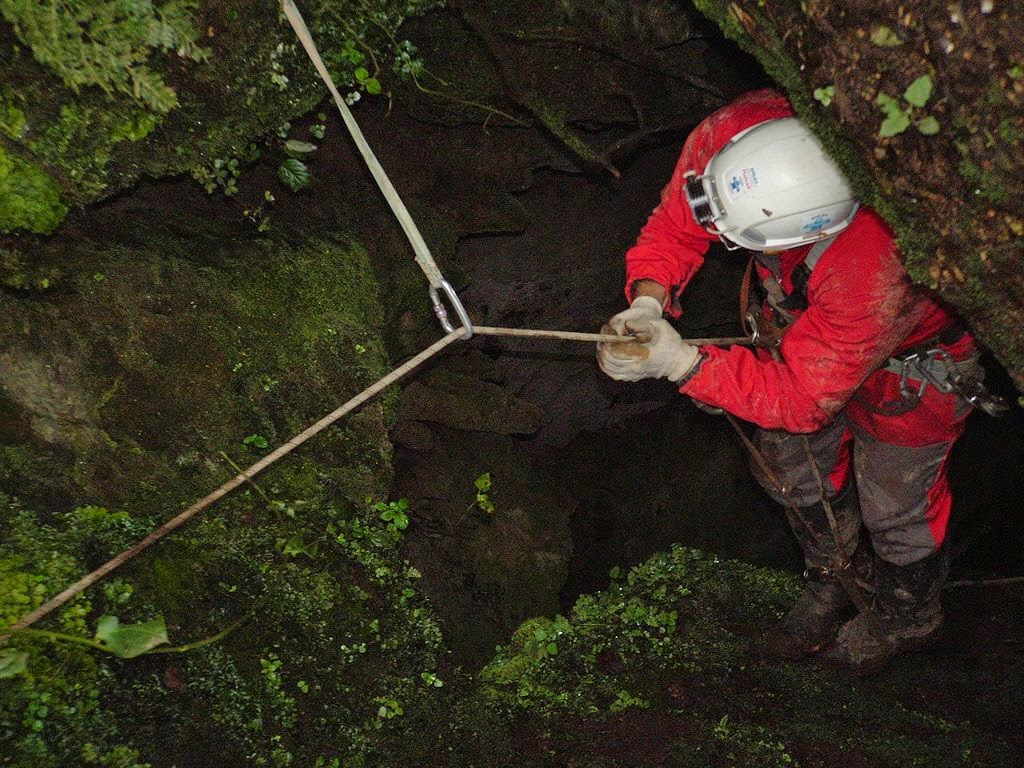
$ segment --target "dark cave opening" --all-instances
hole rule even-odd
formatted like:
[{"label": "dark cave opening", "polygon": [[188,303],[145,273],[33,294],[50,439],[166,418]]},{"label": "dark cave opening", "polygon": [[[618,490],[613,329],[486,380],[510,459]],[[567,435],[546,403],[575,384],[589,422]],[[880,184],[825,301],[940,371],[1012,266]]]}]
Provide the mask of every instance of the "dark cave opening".
[{"label": "dark cave opening", "polygon": [[[608,587],[611,568],[624,569],[676,544],[799,573],[803,561],[780,508],[753,482],[744,449],[724,418],[706,415],[664,382],[617,383],[604,380],[588,347],[483,339],[472,342],[473,350],[443,364],[499,384],[508,393],[536,405],[544,415],[535,431],[505,438],[506,446],[473,432],[434,430],[433,439],[481,446],[481,457],[470,466],[429,453],[431,465],[467,479],[443,492],[463,495],[475,471],[491,471],[500,508],[510,463],[527,464],[525,483],[543,489],[541,499],[565,495],[569,538],[564,575],[556,602],[541,600],[535,592],[512,589],[512,602],[495,607],[509,596],[503,578],[485,585],[477,571],[483,554],[466,555],[463,542],[448,549],[438,579],[457,579],[439,590],[437,600],[443,614],[448,611],[453,645],[470,665],[483,658],[489,639],[502,636],[486,625],[509,627],[540,611],[569,610],[578,596]],[[625,169],[626,182],[613,186],[586,177],[538,172],[530,188],[516,195],[529,214],[521,234],[464,238],[457,258],[467,275],[464,293],[468,308],[487,324],[591,331],[623,305],[621,258],[672,169],[683,136],[645,152]],[[1024,521],[1015,508],[1024,487],[1019,432],[1024,414],[1017,406],[1002,420],[975,413],[953,456],[950,472],[956,501],[949,537],[954,579],[1014,576],[1024,571]],[[744,259],[716,247],[691,285],[679,329],[683,336],[736,334],[737,297]],[[404,445],[400,430],[397,493],[414,496],[423,493],[422,444]],[[987,359],[991,388],[1015,403],[1013,384],[995,361]],[[428,520],[444,519],[442,492],[428,489],[418,508]],[[419,540],[412,534],[413,560],[426,563],[438,554],[437,539]],[[536,538],[522,545],[545,548]]]}]

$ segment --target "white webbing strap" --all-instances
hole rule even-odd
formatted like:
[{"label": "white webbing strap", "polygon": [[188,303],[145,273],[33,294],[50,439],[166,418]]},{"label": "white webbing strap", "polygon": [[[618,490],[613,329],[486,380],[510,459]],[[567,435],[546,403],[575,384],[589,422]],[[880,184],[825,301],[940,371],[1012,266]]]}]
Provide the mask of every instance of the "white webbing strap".
[{"label": "white webbing strap", "polygon": [[441,290],[450,295],[443,277],[415,223],[364,136],[342,96],[337,89],[313,41],[303,18],[292,0],[282,0],[282,9],[319,74],[330,92],[355,143],[375,180],[399,222],[415,252],[415,258],[435,291]]}]

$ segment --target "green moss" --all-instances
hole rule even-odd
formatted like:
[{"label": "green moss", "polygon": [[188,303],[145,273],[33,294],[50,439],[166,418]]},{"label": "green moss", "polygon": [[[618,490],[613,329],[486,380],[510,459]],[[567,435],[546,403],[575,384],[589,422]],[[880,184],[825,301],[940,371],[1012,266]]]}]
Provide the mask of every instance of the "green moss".
[{"label": "green moss", "polygon": [[13,94],[6,85],[0,84],[0,133],[11,139],[17,140],[24,134],[26,119],[24,111],[15,104]]},{"label": "green moss", "polygon": [[584,738],[574,745],[572,733],[582,721],[587,734],[622,728],[619,712],[632,707],[628,730],[646,727],[643,713],[651,709],[650,727],[668,731],[673,717],[687,735],[672,746],[673,766],[822,766],[831,764],[825,756],[857,751],[884,765],[1011,765],[1009,748],[998,737],[967,724],[933,716],[923,709],[909,681],[921,672],[908,669],[906,681],[861,682],[844,676],[833,676],[817,666],[778,663],[752,652],[751,641],[772,625],[800,591],[798,578],[676,547],[671,552],[657,555],[617,580],[604,592],[580,598],[567,618],[527,620],[480,675],[485,706],[520,718],[541,717],[540,731],[560,733],[570,742],[558,746],[583,764],[601,754]]},{"label": "green moss", "polygon": [[22,229],[38,233],[49,233],[60,223],[67,211],[67,207],[62,201],[58,186],[48,174],[37,166],[18,157],[12,156],[0,145],[0,231],[5,232]]},{"label": "green moss", "polygon": [[[47,163],[46,170],[58,175],[64,205],[82,205],[102,199],[134,183],[143,175],[160,176],[209,167],[216,158],[252,158],[260,150],[256,144],[282,124],[313,109],[323,98],[322,86],[288,25],[281,26],[276,5],[227,0],[200,4],[191,0],[168,0],[158,5],[139,1],[106,0],[96,3],[76,3],[77,12],[55,15],[36,3],[22,2],[4,5],[2,14],[12,26],[5,29],[5,40],[17,38],[25,45],[0,46],[0,68],[9,73],[11,86],[0,92],[0,133]],[[375,0],[370,4],[314,2],[302,10],[342,90],[361,89],[354,73],[370,50],[384,65],[398,50],[397,31],[407,16],[423,13],[437,6],[438,2]],[[0,207],[0,233],[18,228],[50,232],[66,210],[37,222],[35,218],[4,216]],[[205,36],[199,37],[199,12]]]},{"label": "green moss", "polygon": [[[198,764],[313,765],[321,755],[361,761],[402,726],[402,715],[377,716],[385,702],[395,702],[405,713],[432,712],[444,691],[425,684],[421,673],[438,673],[441,634],[417,587],[417,575],[397,554],[398,536],[362,500],[382,496],[390,480],[390,450],[380,405],[370,403],[256,480],[260,489],[244,488],[121,570],[119,583],[90,590],[87,598],[43,625],[89,638],[100,614],[115,614],[125,623],[163,615],[174,643],[190,643],[215,635],[241,619],[244,623],[219,642],[193,651],[124,661],[87,654],[70,721],[55,719],[28,742],[22,716],[30,689],[19,687],[0,735],[0,752],[43,766],[84,764],[87,740],[98,761],[136,755],[164,766],[186,755]],[[44,302],[12,300],[4,343],[37,361],[73,348],[86,351],[60,384],[81,420],[60,430],[52,444],[38,439],[35,422],[20,418],[32,393],[20,387],[12,400],[0,400],[5,487],[25,487],[23,468],[47,468],[49,479],[27,488],[52,507],[48,514],[0,508],[0,559],[11,574],[0,601],[8,621],[22,615],[32,603],[4,603],[5,595],[28,595],[37,603],[135,540],[236,472],[220,455],[223,450],[237,466],[250,464],[267,451],[242,439],[257,432],[275,446],[374,381],[389,367],[381,340],[378,284],[363,247],[347,239],[239,241],[225,236],[211,223],[203,263],[184,258],[160,224],[145,230],[133,247],[83,244],[67,259],[65,281],[75,289],[61,296],[58,313]],[[33,689],[61,699],[63,682],[46,678],[48,660],[67,650],[21,639],[19,647],[29,650]],[[62,492],[94,502],[68,512],[52,508]],[[41,363],[40,392],[50,386]],[[44,552],[60,556],[50,567]]]}]

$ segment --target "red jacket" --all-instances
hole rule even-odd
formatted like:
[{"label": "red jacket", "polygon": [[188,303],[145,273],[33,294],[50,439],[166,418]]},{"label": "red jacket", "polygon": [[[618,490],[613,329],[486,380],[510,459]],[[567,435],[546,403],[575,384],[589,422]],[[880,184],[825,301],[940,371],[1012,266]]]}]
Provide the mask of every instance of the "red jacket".
[{"label": "red jacket", "polygon": [[[807,284],[808,306],[788,329],[781,346],[783,362],[775,362],[765,349],[703,347],[704,358],[698,372],[680,387],[680,392],[766,428],[779,428],[792,432],[812,432],[822,427],[847,405],[851,421],[886,441],[907,445],[921,445],[947,438],[951,413],[933,414],[918,409],[894,419],[877,414],[873,407],[897,398],[897,377],[880,369],[891,355],[931,341],[956,318],[937,298],[910,284],[891,231],[875,212],[863,205],[848,228],[835,239],[816,265]],[[712,155],[739,131],[764,121],[794,115],[787,101],[774,91],[762,90],[747,94],[705,119],[687,139],[673,176],[633,248],[626,255],[627,296],[631,298],[634,281],[651,278],[668,289],[674,299],[702,264],[705,252],[716,237],[706,232],[693,218],[683,192],[685,171],[703,172]],[[791,272],[806,258],[810,245],[781,252],[781,283],[787,293],[792,289]],[[952,349],[958,358],[974,344],[968,335]],[[669,313],[678,316],[678,309],[670,306]],[[769,273],[759,266],[761,278]]]}]

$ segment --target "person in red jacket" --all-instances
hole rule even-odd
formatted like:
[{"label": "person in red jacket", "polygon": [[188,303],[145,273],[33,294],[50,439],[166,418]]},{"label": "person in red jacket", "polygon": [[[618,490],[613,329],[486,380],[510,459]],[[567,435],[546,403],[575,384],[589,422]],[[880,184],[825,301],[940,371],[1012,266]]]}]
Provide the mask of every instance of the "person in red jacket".
[{"label": "person in red jacket", "polygon": [[[688,137],[670,182],[626,259],[626,295],[631,307],[610,319],[607,332],[638,337],[636,342],[598,344],[598,365],[615,380],[668,378],[688,397],[757,424],[755,474],[768,493],[790,510],[790,522],[806,558],[805,588],[799,600],[766,639],[774,654],[797,659],[814,653],[862,672],[879,667],[895,655],[932,639],[942,624],[940,593],[948,568],[943,546],[952,505],[946,467],[951,446],[961,434],[971,405],[956,392],[965,380],[980,382],[975,341],[945,304],[909,282],[892,232],[876,212],[856,201],[840,171],[778,93],[762,90],[747,94],[709,116]],[[713,241],[750,251],[764,295],[762,318],[781,340],[770,348],[690,346],[662,315],[680,316],[679,298]],[[858,582],[874,595],[853,608]]]}]

